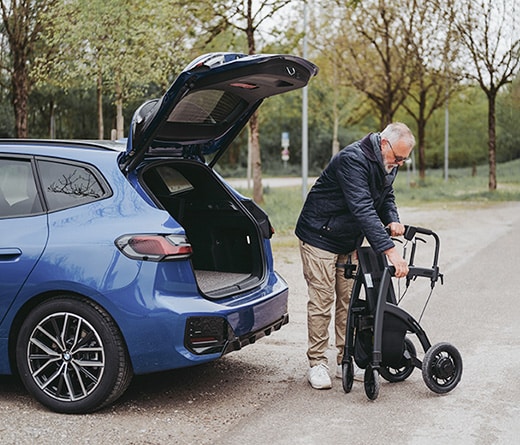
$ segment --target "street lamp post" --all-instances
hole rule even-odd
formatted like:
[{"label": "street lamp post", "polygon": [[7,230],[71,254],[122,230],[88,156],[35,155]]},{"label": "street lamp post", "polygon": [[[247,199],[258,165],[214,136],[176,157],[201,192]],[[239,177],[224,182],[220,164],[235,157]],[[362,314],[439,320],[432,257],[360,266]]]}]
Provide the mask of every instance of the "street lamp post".
[{"label": "street lamp post", "polygon": [[[302,94],[302,201],[305,201],[307,193],[308,173],[308,117],[307,113],[308,103],[308,95],[307,86],[304,86]],[[303,47],[303,58],[307,58],[307,1],[305,0],[304,3],[304,24]]]}]

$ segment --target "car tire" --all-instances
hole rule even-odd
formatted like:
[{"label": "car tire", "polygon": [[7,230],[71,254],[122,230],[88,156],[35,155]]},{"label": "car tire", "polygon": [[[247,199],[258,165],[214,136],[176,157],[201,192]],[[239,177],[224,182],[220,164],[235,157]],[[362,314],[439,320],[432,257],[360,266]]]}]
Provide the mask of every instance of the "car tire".
[{"label": "car tire", "polygon": [[87,299],[73,296],[58,296],[45,301],[33,309],[23,321],[16,343],[16,361],[21,380],[29,393],[45,406],[56,412],[74,414],[93,412],[113,402],[122,395],[130,383],[133,374],[128,354],[121,334],[115,323],[105,310],[97,304]]}]

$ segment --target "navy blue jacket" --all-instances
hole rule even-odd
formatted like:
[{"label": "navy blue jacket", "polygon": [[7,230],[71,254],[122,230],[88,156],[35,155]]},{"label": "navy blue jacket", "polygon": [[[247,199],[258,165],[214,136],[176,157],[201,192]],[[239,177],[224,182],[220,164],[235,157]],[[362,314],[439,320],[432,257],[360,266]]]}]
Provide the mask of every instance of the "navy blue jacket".
[{"label": "navy blue jacket", "polygon": [[364,138],[346,147],[333,157],[308,194],[295,229],[296,236],[304,242],[324,250],[339,254],[349,253],[358,247],[364,236],[376,252],[381,253],[395,245],[383,227],[392,222],[400,222],[395,202],[393,184],[397,171],[396,167],[388,175],[384,167],[381,151],[381,139],[379,133],[371,133]]}]

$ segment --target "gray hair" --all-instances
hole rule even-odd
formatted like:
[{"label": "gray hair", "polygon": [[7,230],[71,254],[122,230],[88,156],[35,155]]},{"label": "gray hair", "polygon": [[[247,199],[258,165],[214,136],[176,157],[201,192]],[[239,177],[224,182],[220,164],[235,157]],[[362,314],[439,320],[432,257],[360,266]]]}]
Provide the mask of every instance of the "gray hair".
[{"label": "gray hair", "polygon": [[403,123],[398,122],[394,122],[389,124],[381,133],[381,138],[387,139],[392,144],[394,144],[401,140],[407,144],[412,150],[415,145],[415,138],[408,126]]}]

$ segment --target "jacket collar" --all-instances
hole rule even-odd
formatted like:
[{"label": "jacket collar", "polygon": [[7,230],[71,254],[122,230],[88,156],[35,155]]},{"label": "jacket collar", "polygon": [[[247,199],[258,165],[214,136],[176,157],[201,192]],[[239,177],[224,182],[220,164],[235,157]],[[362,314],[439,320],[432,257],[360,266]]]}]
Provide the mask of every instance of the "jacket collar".
[{"label": "jacket collar", "polygon": [[381,137],[380,133],[370,133],[363,138],[360,142],[361,149],[366,157],[371,161],[377,163],[385,176],[388,175],[395,176],[397,172],[396,168],[393,169],[391,173],[387,173],[385,168],[382,154],[381,149]]},{"label": "jacket collar", "polygon": [[361,149],[365,155],[368,159],[374,162],[378,162],[382,166],[384,166],[383,161],[381,150],[381,137],[379,133],[370,133],[363,138],[360,142]]}]

